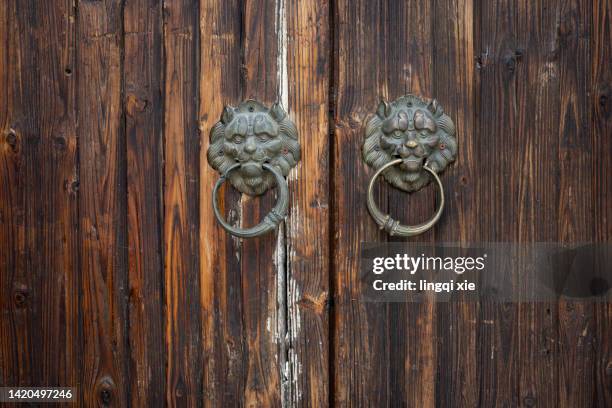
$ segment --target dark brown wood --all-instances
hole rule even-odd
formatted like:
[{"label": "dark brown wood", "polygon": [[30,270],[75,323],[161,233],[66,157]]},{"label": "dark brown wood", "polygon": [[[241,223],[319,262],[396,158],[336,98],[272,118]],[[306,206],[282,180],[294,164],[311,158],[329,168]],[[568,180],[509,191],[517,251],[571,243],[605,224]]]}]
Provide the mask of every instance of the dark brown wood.
[{"label": "dark brown wood", "polygon": [[[443,218],[435,230],[436,242],[459,242],[467,244],[479,241],[479,225],[475,221],[483,210],[479,201],[473,198],[479,196],[478,149],[478,124],[476,114],[479,108],[476,91],[479,87],[476,57],[478,50],[478,3],[470,0],[434,2],[434,27],[446,27],[434,30],[434,59],[433,63],[434,89],[433,93],[455,123],[459,148],[456,162],[444,172],[444,183],[447,202]],[[479,303],[471,301],[464,303],[440,303],[436,305],[437,356],[436,365],[436,405],[446,407],[477,406],[480,394],[479,379],[480,374],[477,362],[478,351],[481,346],[477,341],[477,328],[479,324]]]},{"label": "dark brown wood", "polygon": [[80,240],[81,310],[83,318],[80,391],[83,405],[125,405],[128,397],[127,363],[128,359],[126,294],[128,277],[127,270],[126,186],[125,181],[126,162],[123,118],[121,57],[122,49],[122,10],[120,1],[112,0],[98,2],[84,1],[78,2],[77,31],[77,60],[75,68],[77,83],[79,154],[79,214]]},{"label": "dark brown wood", "polygon": [[[591,113],[593,108],[587,94],[591,88],[591,72],[589,39],[591,32],[590,4],[583,0],[573,0],[562,3],[558,31],[558,49],[560,64],[560,90],[559,101],[560,117],[557,135],[559,146],[559,177],[560,199],[557,211],[559,241],[572,243],[592,241],[594,236],[593,199],[592,162],[594,158],[591,146]],[[558,407],[574,407],[592,404],[595,387],[595,372],[596,356],[594,351],[595,333],[594,304],[563,299],[559,304],[559,355],[557,360],[559,377]]]},{"label": "dark brown wood", "polygon": [[77,185],[77,140],[75,110],[76,103],[74,71],[75,12],[70,1],[40,4],[34,1],[5,1],[0,4],[0,219],[0,338],[0,385],[47,385],[78,384],[80,347],[79,334],[79,291]]},{"label": "dark brown wood", "polygon": [[[516,101],[520,99],[518,74],[525,71],[519,60],[521,46],[518,40],[519,30],[516,5],[511,1],[483,2],[480,12],[479,47],[477,59],[480,75],[477,160],[478,187],[481,212],[476,220],[480,227],[479,236],[483,242],[515,241],[519,234],[517,220],[521,205],[518,198],[521,184],[521,169],[512,166],[523,162],[524,147],[527,140],[525,135],[520,133],[521,113]],[[514,303],[485,302],[481,304],[477,333],[479,378],[480,386],[479,404],[483,406],[515,406],[520,404],[518,395],[520,371],[518,367],[519,336],[518,306]],[[518,282],[514,280],[508,283],[517,288]]]},{"label": "dark brown wood", "polygon": [[[559,1],[532,2],[523,1],[518,4],[516,20],[524,26],[518,32],[517,76],[517,96],[526,102],[517,106],[520,134],[524,135],[521,161],[513,171],[520,174],[517,217],[518,235],[515,240],[522,243],[556,241],[557,233],[556,210],[560,198],[555,179],[559,173],[558,153],[559,149],[555,140],[551,140],[550,135],[555,134],[559,123],[559,61],[556,48],[558,31]],[[558,344],[554,339],[558,338],[558,317],[555,302],[543,303],[519,303],[518,348],[517,369],[519,373],[518,402],[526,406],[557,407],[558,373],[556,369],[556,361],[558,354]],[[518,286],[523,293],[528,293],[533,283],[533,279],[521,279]]]},{"label": "dark brown wood", "polygon": [[163,143],[162,136],[163,126],[162,81],[163,73],[162,46],[162,2],[158,0],[127,0],[124,4],[124,55],[123,72],[125,89],[123,95],[127,157],[127,185],[128,271],[129,276],[128,293],[130,365],[129,370],[130,404],[134,406],[152,406],[164,400],[165,393],[165,337],[163,313],[164,300],[163,296],[162,229]]},{"label": "dark brown wood", "polygon": [[166,352],[166,394],[165,403],[171,406],[199,406],[202,399],[203,357],[201,349],[202,330],[201,325],[201,302],[199,256],[199,211],[200,137],[197,119],[198,109],[199,62],[198,45],[199,30],[198,1],[193,0],[164,1],[164,133],[164,226],[163,230],[164,252],[164,277]]},{"label": "dark brown wood", "polygon": [[[365,205],[367,184],[370,174],[361,158],[362,131],[368,114],[377,107],[380,83],[377,78],[385,59],[380,48],[384,38],[379,5],[367,2],[339,1],[334,4],[334,36],[336,41],[334,68],[334,119],[331,174],[333,234],[333,301],[334,307],[332,344],[333,368],[331,404],[341,406],[386,406],[390,399],[388,388],[391,381],[388,372],[387,306],[383,304],[366,304],[356,301],[356,289],[351,289],[358,281],[360,246],[361,241],[384,241],[386,237],[370,219]],[[386,198],[379,192],[377,197],[380,208],[386,208]]]}]

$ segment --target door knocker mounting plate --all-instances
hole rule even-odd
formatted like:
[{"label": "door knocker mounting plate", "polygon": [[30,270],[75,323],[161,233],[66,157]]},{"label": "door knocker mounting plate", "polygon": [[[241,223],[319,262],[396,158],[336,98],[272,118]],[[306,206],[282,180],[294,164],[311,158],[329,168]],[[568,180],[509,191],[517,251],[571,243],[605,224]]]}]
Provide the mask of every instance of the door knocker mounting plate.
[{"label": "door knocker mounting plate", "polygon": [[[445,169],[449,163],[455,160],[457,149],[457,143],[455,137],[455,127],[452,120],[444,113],[442,108],[435,99],[430,101],[415,95],[406,95],[392,102],[381,101],[376,112],[369,120],[366,126],[363,148],[363,158],[366,163],[377,171],[371,180],[368,191],[368,207],[379,226],[391,234],[407,236],[416,235],[432,227],[441,215],[444,203],[442,186],[437,175]],[[416,191],[425,186],[433,179],[440,190],[440,198],[435,217],[427,222],[414,227],[404,226],[379,211],[374,202],[372,190],[375,179],[381,173],[390,185],[410,193]]]},{"label": "door knocker mounting plate", "polygon": [[[236,107],[225,106],[220,121],[215,124],[210,133],[210,143],[207,154],[209,164],[222,175],[213,192],[213,203],[217,219],[226,230],[235,235],[243,237],[250,237],[260,235],[275,228],[286,215],[288,204],[288,190],[285,178],[300,159],[300,147],[296,127],[280,104],[276,103],[269,108],[254,100],[248,100],[241,103]],[[245,194],[252,196],[259,196],[277,184],[279,188],[279,196],[277,204],[269,215],[257,226],[248,230],[244,230],[229,226],[220,216],[216,203],[216,192],[225,179],[229,180],[233,187]]]}]

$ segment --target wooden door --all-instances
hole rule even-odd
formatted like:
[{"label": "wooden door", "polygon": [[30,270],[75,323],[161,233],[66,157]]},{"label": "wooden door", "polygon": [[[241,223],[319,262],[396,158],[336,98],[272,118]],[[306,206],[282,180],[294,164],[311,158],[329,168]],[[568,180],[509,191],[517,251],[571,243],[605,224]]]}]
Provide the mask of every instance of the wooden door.
[{"label": "wooden door", "polygon": [[[458,159],[442,176],[448,202],[441,222],[411,242],[608,242],[612,237],[612,101],[612,2],[604,0],[475,1],[255,0],[1,0],[0,17],[0,386],[73,386],[82,406],[498,406],[603,407],[612,405],[612,306],[608,303],[566,301],[543,303],[363,303],[358,296],[358,262],[362,242],[396,242],[377,228],[364,206],[367,184],[372,172],[360,158],[365,124],[381,97],[393,100],[409,92],[437,99],[457,124]],[[303,156],[288,178],[291,197],[289,214],[277,232],[246,241],[231,237],[214,221],[211,192],[219,176],[207,163],[208,134],[225,106],[249,98],[282,104],[297,127]],[[408,196],[382,183],[377,203],[406,222],[424,220],[436,205],[432,187]],[[226,217],[237,225],[254,226],[274,204],[274,191],[255,199],[225,187],[220,202]]]}]

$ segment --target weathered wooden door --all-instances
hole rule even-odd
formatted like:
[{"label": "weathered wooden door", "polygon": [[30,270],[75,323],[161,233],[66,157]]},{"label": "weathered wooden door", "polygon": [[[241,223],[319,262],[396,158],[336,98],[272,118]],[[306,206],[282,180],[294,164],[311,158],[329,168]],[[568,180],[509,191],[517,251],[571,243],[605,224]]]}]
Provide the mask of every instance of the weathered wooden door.
[{"label": "weathered wooden door", "polygon": [[[608,0],[386,0],[0,0],[0,386],[73,386],[80,405],[137,406],[538,406],[563,407],[612,406],[612,305],[605,303],[572,302],[528,303],[363,303],[357,296],[360,243],[393,241],[370,218],[364,203],[371,171],[360,158],[365,124],[381,97],[393,100],[409,92],[438,100],[457,125],[458,159],[443,175],[447,204],[444,216],[433,230],[409,240],[421,242],[607,242],[612,238],[612,29],[612,3]],[[249,98],[283,105],[298,128],[303,157],[288,179],[291,198],[289,215],[276,233],[249,240],[234,239],[214,221],[210,196],[218,175],[207,163],[208,134],[225,106]],[[436,207],[433,187],[408,196],[381,183],[378,204],[407,223],[427,219]],[[274,204],[274,191],[253,199],[226,187],[220,202],[230,222],[248,226],[256,224]]]}]

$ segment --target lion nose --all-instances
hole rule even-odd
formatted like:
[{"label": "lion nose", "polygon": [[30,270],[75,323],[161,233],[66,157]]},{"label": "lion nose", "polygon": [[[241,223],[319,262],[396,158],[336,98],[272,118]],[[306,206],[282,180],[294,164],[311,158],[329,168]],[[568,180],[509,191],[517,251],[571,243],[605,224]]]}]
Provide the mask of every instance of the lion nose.
[{"label": "lion nose", "polygon": [[418,144],[415,140],[410,140],[406,142],[406,146],[410,148],[415,148],[419,145]]},{"label": "lion nose", "polygon": [[256,146],[253,142],[252,140],[248,140],[244,148],[244,151],[249,154],[251,154],[255,152],[256,150]]}]

